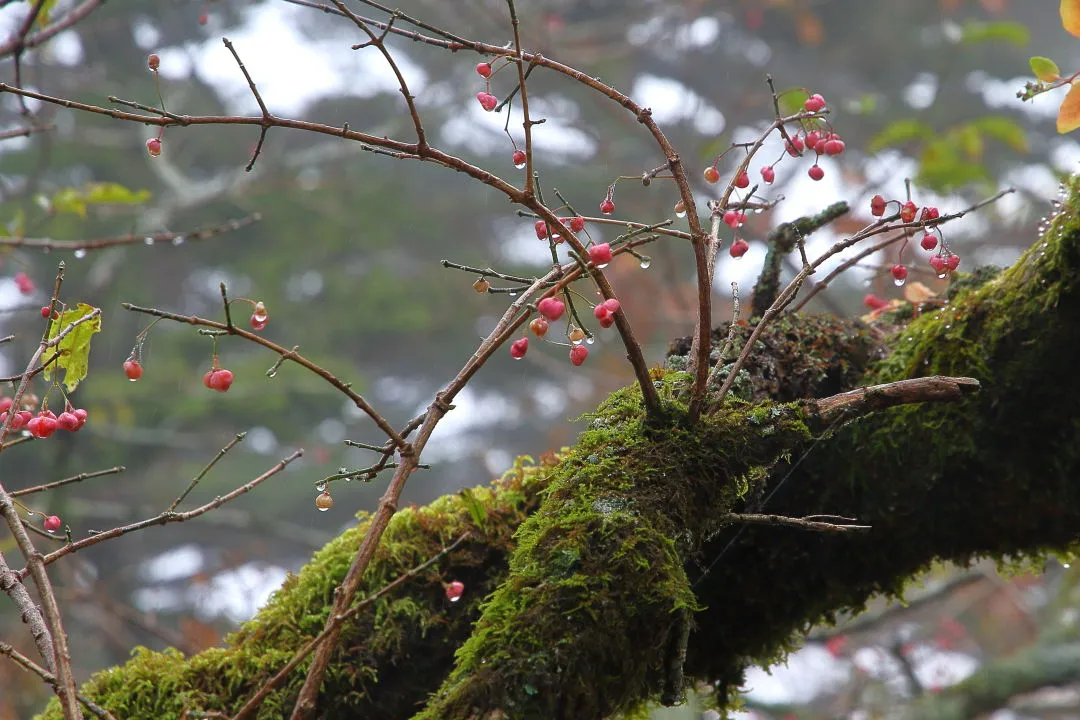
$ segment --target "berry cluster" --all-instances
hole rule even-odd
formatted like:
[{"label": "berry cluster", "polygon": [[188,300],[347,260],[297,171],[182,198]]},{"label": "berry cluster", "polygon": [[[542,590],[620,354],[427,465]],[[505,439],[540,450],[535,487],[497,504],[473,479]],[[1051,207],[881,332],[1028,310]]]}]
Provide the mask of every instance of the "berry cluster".
[{"label": "berry cluster", "polygon": [[[227,392],[233,383],[234,375],[232,371],[218,367],[215,355],[214,367],[203,375],[203,383],[206,388],[221,392]],[[130,381],[135,382],[143,376],[144,368],[134,354],[123,363],[123,370],[126,376]]]},{"label": "berry cluster", "polygon": [[[910,200],[902,202],[898,200],[887,201],[882,195],[878,194],[871,199],[870,208],[872,216],[880,218],[884,216],[889,204],[895,203],[898,207],[897,216],[901,222],[908,224],[917,222],[922,225],[923,233],[919,243],[922,249],[933,253],[928,262],[938,279],[944,279],[957,269],[960,263],[960,257],[951,251],[938,227],[926,225],[940,217],[940,211],[934,206],[920,207]],[[909,273],[907,267],[900,262],[890,267],[896,286],[901,286],[905,283]]]},{"label": "berry cluster", "polygon": [[[58,416],[47,408],[40,410],[36,416],[29,410],[20,410],[11,414],[10,426],[12,430],[20,430],[24,428],[34,437],[43,439],[51,436],[59,429],[71,432],[76,432],[86,423],[88,414],[85,409],[72,407],[68,404],[67,409]],[[0,424],[6,423],[13,404],[13,398],[3,397],[0,400]]]}]

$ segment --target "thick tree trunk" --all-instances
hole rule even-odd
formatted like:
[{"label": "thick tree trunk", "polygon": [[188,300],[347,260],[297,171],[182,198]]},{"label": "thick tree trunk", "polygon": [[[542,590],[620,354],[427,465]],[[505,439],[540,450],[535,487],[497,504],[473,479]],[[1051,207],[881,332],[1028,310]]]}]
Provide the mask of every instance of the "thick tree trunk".
[{"label": "thick tree trunk", "polygon": [[[1080,394],[1080,221],[1071,210],[1012,268],[980,285],[958,290],[947,306],[928,310],[879,345],[880,331],[838,320],[788,317],[776,323],[730,399],[694,427],[684,421],[680,401],[689,378],[676,369],[656,378],[673,419],[663,430],[643,427],[635,390],[620,391],[605,402],[575,448],[556,460],[518,467],[496,484],[398,513],[364,586],[370,594],[466,532],[470,538],[448,558],[381,599],[348,625],[321,697],[323,718],[528,718],[589,720],[632,710],[646,700],[678,695],[686,678],[713,684],[722,704],[739,683],[745,666],[781,657],[800,631],[841,611],[857,610],[876,593],[899,594],[908,578],[939,558],[963,563],[978,555],[1013,556],[1063,547],[1080,539],[1080,414],[1075,407]],[[224,647],[184,659],[179,654],[142,652],[126,665],[96,675],[82,691],[123,719],[178,717],[183,709],[233,712],[323,626],[330,600],[365,529],[362,524],[331,543]],[[813,405],[789,401],[826,396],[854,386],[933,375],[972,376],[983,390],[957,403],[898,407],[845,425],[823,421]],[[855,518],[870,531],[826,535],[793,528],[732,525],[729,513],[743,510],[801,517],[819,513]],[[304,664],[262,705],[258,718],[282,718],[303,680]],[[448,603],[440,582],[461,579],[468,589],[461,603]]]}]

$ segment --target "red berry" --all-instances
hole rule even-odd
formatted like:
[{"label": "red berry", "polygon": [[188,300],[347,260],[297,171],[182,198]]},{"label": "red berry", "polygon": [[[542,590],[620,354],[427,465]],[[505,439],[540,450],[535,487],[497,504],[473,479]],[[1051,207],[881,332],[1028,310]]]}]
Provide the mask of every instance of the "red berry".
[{"label": "red berry", "polygon": [[209,389],[213,389],[211,382],[213,376],[216,371],[217,370],[211,369],[204,374],[203,381],[204,386]]},{"label": "red berry", "polygon": [[879,194],[871,198],[871,212],[873,216],[878,217],[882,216],[884,214],[886,206],[886,200]]},{"label": "red berry", "polygon": [[20,293],[24,295],[28,295],[33,293],[35,289],[35,286],[31,278],[24,272],[20,271],[14,276],[14,280]]},{"label": "red berry", "polygon": [[891,268],[891,272],[895,280],[902,282],[908,277],[908,270],[903,264],[896,264]]},{"label": "red berry", "polygon": [[51,533],[56,531],[61,527],[62,523],[61,518],[55,515],[52,515],[45,518],[43,522],[43,526],[46,531]]},{"label": "red berry", "polygon": [[842,655],[847,644],[847,638],[842,635],[837,635],[829,638],[825,644],[827,650],[833,658],[838,658]]},{"label": "red berry", "polygon": [[489,78],[492,72],[492,68],[491,64],[487,62],[483,62],[476,65],[476,71],[480,76],[485,78]]},{"label": "red berry", "polygon": [[143,369],[138,360],[130,359],[123,363],[123,370],[130,381],[136,381],[143,375]]},{"label": "red berry", "polygon": [[805,143],[806,147],[815,148],[824,135],[818,131],[811,131],[806,133],[805,138]]},{"label": "red berry", "polygon": [[513,153],[512,160],[514,166],[519,169],[525,167],[527,160],[525,152],[517,148]]},{"label": "red berry", "polygon": [[557,321],[563,314],[565,309],[565,305],[562,301],[555,297],[545,297],[537,303],[537,309],[544,318],[550,321]]},{"label": "red berry", "polygon": [[808,169],[808,174],[811,179],[817,181],[821,180],[824,176],[824,171],[819,165],[815,164]]},{"label": "red berry", "polygon": [[88,416],[88,412],[84,409],[78,408],[71,411],[78,421],[78,426],[76,430],[82,427],[87,422]]},{"label": "red berry", "polygon": [[542,240],[546,239],[548,235],[547,228],[547,223],[542,220],[537,220],[534,224],[535,233],[538,239]]},{"label": "red berry", "polygon": [[606,307],[609,313],[613,314],[618,312],[621,308],[621,304],[616,298],[612,298],[604,301],[602,305]]},{"label": "red berry", "polygon": [[837,155],[842,153],[845,149],[845,145],[843,141],[838,139],[831,139],[824,142],[824,153],[830,155]]},{"label": "red berry", "polygon": [[485,111],[490,112],[498,105],[498,99],[493,95],[484,91],[480,91],[476,96],[477,100]]},{"label": "red berry", "polygon": [[602,302],[594,307],[593,311],[594,315],[597,319],[602,319],[608,317],[612,314],[611,310]]},{"label": "red berry", "polygon": [[744,171],[737,176],[734,182],[735,187],[742,189],[749,186],[749,179],[748,174]]},{"label": "red berry", "polygon": [[945,273],[945,268],[946,262],[944,257],[940,255],[934,255],[929,259],[929,263],[937,275],[942,275]]},{"label": "red berry", "polygon": [[7,412],[13,404],[13,398],[7,397],[2,397],[0,400],[0,412]]},{"label": "red berry", "polygon": [[775,173],[774,168],[770,165],[771,166],[766,166],[761,169],[761,174],[763,181],[767,184],[772,184],[775,179]]},{"label": "red berry", "polygon": [[160,138],[151,138],[146,141],[146,146],[148,153],[151,157],[156,157],[160,156],[162,149],[162,142]]},{"label": "red berry", "polygon": [[823,97],[819,94],[811,94],[804,103],[804,109],[808,112],[816,113],[825,108],[826,103]]},{"label": "red berry", "polygon": [[445,586],[445,592],[447,599],[451,602],[457,602],[463,595],[466,586],[461,581],[453,581]]},{"label": "red berry", "polygon": [[615,210],[615,204],[612,199],[608,196],[600,205],[600,212],[605,215],[611,215]]},{"label": "red berry", "polygon": [[250,324],[253,330],[257,332],[262,330],[268,325],[268,318],[265,316],[261,316],[253,314],[250,319]]},{"label": "red berry", "polygon": [[708,183],[713,184],[718,182],[720,178],[719,170],[714,166],[709,166],[704,171],[704,178]]},{"label": "red berry", "polygon": [[40,311],[42,318],[49,318],[51,314],[51,310],[49,306],[43,306]]},{"label": "red berry", "polygon": [[226,369],[220,369],[212,371],[208,379],[204,378],[204,382],[207,382],[209,388],[220,392],[226,392],[232,385],[234,378],[234,374],[230,371]]},{"label": "red berry", "polygon": [[937,208],[932,206],[924,207],[920,213],[920,222],[927,222],[939,218],[939,212]]},{"label": "red berry", "polygon": [[888,306],[889,302],[871,293],[869,293],[864,296],[863,301],[864,306],[872,310],[879,310]]},{"label": "red berry", "polygon": [[569,355],[571,363],[575,366],[580,366],[586,359],[589,353],[588,347],[583,344],[573,345],[570,351]]},{"label": "red berry", "polygon": [[900,212],[900,218],[902,222],[907,223],[913,222],[918,211],[918,207],[911,201],[907,201],[902,206]]},{"label": "red berry", "polygon": [[601,327],[605,328],[609,328],[615,323],[615,319],[614,315],[610,313],[607,313],[597,319]]},{"label": "red berry", "polygon": [[931,251],[937,247],[938,241],[937,236],[931,233],[925,233],[921,239],[920,244],[924,250]]},{"label": "red berry", "polygon": [[590,260],[599,268],[605,267],[612,259],[612,252],[609,243],[603,243],[589,247],[588,252]]},{"label": "red berry", "polygon": [[804,148],[804,144],[802,139],[798,134],[791,136],[790,140],[786,142],[786,149],[789,155],[793,157],[796,157],[800,155]]},{"label": "red berry", "polygon": [[148,67],[151,71],[157,71],[160,65],[160,57],[156,54],[150,54],[147,59],[147,63]]},{"label": "red berry", "polygon": [[510,354],[513,359],[522,359],[527,353],[529,341],[527,337],[523,337],[514,341],[511,345],[510,350]]},{"label": "red berry", "polygon": [[733,210],[729,210],[724,213],[723,220],[724,223],[733,228],[737,228],[740,223],[740,213]]},{"label": "red berry", "polygon": [[58,416],[57,421],[58,427],[61,429],[72,432],[76,431],[82,426],[77,416],[70,412],[65,411]]},{"label": "red berry", "polygon": [[32,436],[43,439],[50,437],[56,430],[58,426],[58,421],[54,418],[50,417],[44,413],[39,413],[38,417],[33,417],[27,424],[27,428]]},{"label": "red berry", "polygon": [[569,219],[569,225],[571,230],[575,233],[579,233],[584,229],[585,225],[585,219],[580,216],[574,216]]},{"label": "red berry", "polygon": [[208,21],[208,13],[202,11],[198,17],[198,21],[199,25],[206,25]]},{"label": "red berry", "polygon": [[960,256],[953,254],[949,254],[945,260],[946,266],[949,271],[953,271],[957,268],[960,263]]},{"label": "red berry", "polygon": [[549,327],[549,324],[547,320],[541,317],[537,317],[530,322],[529,329],[538,337],[544,337],[548,331]]},{"label": "red berry", "polygon": [[732,244],[729,251],[731,256],[734,258],[741,258],[749,249],[749,243],[745,240],[741,238],[737,238]]}]

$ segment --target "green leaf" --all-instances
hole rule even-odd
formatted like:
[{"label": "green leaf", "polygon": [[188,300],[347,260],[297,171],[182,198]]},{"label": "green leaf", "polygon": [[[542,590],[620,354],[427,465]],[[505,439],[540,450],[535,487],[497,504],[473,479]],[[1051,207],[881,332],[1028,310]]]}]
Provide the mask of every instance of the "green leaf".
[{"label": "green leaf", "polygon": [[912,140],[931,140],[934,134],[932,128],[926,124],[912,119],[903,119],[894,121],[881,130],[871,141],[869,148],[871,152],[878,152],[888,147],[899,145]]},{"label": "green leaf", "polygon": [[1018,152],[1025,153],[1029,150],[1029,146],[1025,130],[1016,122],[1007,116],[986,116],[973,120],[970,124],[984,135],[1000,142]]},{"label": "green leaf", "polygon": [[806,90],[801,88],[792,88],[781,92],[778,96],[780,110],[783,115],[791,115],[802,111],[804,103],[809,96]]},{"label": "green leaf", "polygon": [[[59,358],[45,368],[43,375],[46,381],[51,381],[54,373],[58,373],[60,369],[64,369],[64,384],[68,392],[74,391],[81,380],[87,376],[91,337],[101,330],[101,317],[100,313],[95,317],[79,324],[66,334],[56,347],[49,350],[45,360],[55,352],[59,352]],[[84,303],[79,303],[76,307],[65,310],[58,319],[52,321],[49,331],[49,340],[58,336],[60,332],[70,325],[93,312],[96,308]]]},{"label": "green leaf", "polygon": [[1060,79],[1060,70],[1057,64],[1052,60],[1048,58],[1039,56],[1034,56],[1029,59],[1029,64],[1033,73],[1040,81],[1047,82],[1053,82]]},{"label": "green leaf", "polygon": [[1007,21],[986,23],[974,21],[970,21],[963,24],[962,39],[967,44],[1002,41],[1021,47],[1027,45],[1030,39],[1030,31],[1026,26],[1020,23]]}]

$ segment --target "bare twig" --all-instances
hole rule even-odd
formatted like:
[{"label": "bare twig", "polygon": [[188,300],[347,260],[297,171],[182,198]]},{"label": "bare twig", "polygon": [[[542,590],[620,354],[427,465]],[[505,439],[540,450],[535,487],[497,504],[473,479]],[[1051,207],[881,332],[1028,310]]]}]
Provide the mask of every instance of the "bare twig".
[{"label": "bare twig", "polygon": [[842,524],[769,514],[745,513],[727,513],[718,519],[723,523],[735,523],[790,527],[807,530],[832,533],[843,533],[853,531],[863,531],[872,529],[870,525],[848,524]]}]

